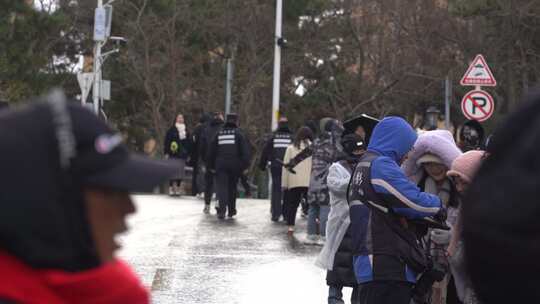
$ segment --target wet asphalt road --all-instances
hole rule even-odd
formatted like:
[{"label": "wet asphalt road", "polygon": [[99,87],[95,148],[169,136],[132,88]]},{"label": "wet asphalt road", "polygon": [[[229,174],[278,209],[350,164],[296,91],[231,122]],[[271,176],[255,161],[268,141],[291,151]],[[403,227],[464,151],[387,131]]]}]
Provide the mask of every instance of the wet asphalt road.
[{"label": "wet asphalt road", "polygon": [[[179,303],[230,304],[299,303],[320,304],[327,303],[327,287],[325,283],[325,272],[314,265],[314,261],[321,247],[304,245],[302,241],[305,237],[306,220],[298,217],[295,236],[289,239],[286,234],[286,225],[273,223],[269,219],[269,202],[265,200],[239,200],[237,204],[238,214],[235,220],[218,221],[214,209],[210,215],[202,214],[203,202],[193,197],[173,198],[162,196],[134,196],[139,213],[129,219],[131,231],[120,239],[123,247],[119,254],[130,263],[151,291],[153,303]],[[349,288],[344,288],[345,300],[350,296]]]}]

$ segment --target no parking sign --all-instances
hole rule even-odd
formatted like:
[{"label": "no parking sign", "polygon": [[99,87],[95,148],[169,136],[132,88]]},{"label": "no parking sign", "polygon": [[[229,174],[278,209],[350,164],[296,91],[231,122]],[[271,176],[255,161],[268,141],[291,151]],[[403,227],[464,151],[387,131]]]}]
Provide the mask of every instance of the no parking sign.
[{"label": "no parking sign", "polygon": [[492,116],[495,107],[494,100],[490,94],[485,91],[481,90],[481,86],[496,86],[497,83],[486,61],[480,53],[471,63],[467,71],[460,82],[462,86],[476,86],[475,90],[469,92],[463,97],[461,105],[462,111],[464,115],[467,119],[474,120],[482,122],[488,119]]},{"label": "no parking sign", "polygon": [[462,101],[461,106],[463,113],[468,119],[477,121],[482,122],[490,118],[494,111],[494,100],[490,94],[482,90],[474,90],[469,92],[463,97]]}]

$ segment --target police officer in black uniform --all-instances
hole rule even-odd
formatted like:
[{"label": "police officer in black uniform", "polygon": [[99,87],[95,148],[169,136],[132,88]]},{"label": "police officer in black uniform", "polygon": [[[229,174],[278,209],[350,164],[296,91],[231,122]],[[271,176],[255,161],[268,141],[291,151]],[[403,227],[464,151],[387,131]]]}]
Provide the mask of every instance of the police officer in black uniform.
[{"label": "police officer in black uniform", "polygon": [[249,167],[250,155],[248,141],[240,129],[238,129],[238,116],[235,114],[228,114],[224,125],[214,138],[210,147],[209,154],[209,161],[208,166],[210,170],[216,172],[217,196],[219,203],[218,213],[217,215],[219,219],[224,219],[226,211],[229,210],[227,215],[230,219],[237,214],[236,206],[237,188],[238,181],[242,173]]},{"label": "police officer in black uniform", "polygon": [[210,211],[210,205],[211,201],[214,191],[214,185],[215,173],[210,170],[208,165],[209,161],[209,153],[212,141],[217,134],[222,128],[224,123],[223,118],[223,114],[220,112],[214,112],[212,119],[206,127],[202,133],[200,140],[199,150],[203,161],[206,167],[205,176],[205,187],[204,196],[205,206],[203,211],[208,214]]},{"label": "police officer in black uniform", "polygon": [[272,178],[271,207],[271,220],[277,222],[282,214],[283,211],[281,181],[283,160],[287,147],[291,144],[292,140],[291,132],[288,126],[288,118],[281,116],[278,123],[278,128],[267,141],[262,153],[259,165],[260,169],[264,171],[266,168],[269,161]]}]

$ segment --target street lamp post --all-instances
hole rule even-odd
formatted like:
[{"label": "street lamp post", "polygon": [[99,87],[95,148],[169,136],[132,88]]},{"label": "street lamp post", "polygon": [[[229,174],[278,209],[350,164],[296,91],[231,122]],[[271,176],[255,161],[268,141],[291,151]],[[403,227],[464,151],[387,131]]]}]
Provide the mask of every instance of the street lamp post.
[{"label": "street lamp post", "polygon": [[233,58],[227,58],[226,62],[227,64],[226,88],[225,112],[225,114],[230,114],[231,112],[232,96],[231,98],[232,93],[233,75]]},{"label": "street lamp post", "polygon": [[[101,70],[101,55],[102,41],[98,40],[96,36],[94,36],[96,43],[94,49],[94,62],[93,71],[94,75],[93,88],[93,108],[96,115],[99,115],[100,107],[100,97],[101,75],[102,77]],[[97,8],[99,10],[103,9],[103,0],[97,0]],[[98,14],[97,10],[96,11],[95,18],[97,18]],[[98,25],[96,21],[95,26]]]},{"label": "street lamp post", "polygon": [[282,37],[282,20],[283,0],[276,0],[276,21],[274,43],[275,52],[274,55],[273,87],[272,104],[272,122],[271,126],[272,130],[276,130],[277,128],[279,112],[280,94],[280,79],[281,51],[281,47],[278,42]]}]

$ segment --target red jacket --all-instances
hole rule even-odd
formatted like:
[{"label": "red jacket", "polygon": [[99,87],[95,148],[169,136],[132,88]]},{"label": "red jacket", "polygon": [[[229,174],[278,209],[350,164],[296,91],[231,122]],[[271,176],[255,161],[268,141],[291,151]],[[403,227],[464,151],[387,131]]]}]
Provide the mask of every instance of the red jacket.
[{"label": "red jacket", "polygon": [[83,304],[114,304],[118,303],[149,304],[149,295],[147,291],[133,272],[125,263],[119,260],[105,264],[98,268],[81,272],[73,273],[57,270],[36,270],[29,267],[10,255],[0,251],[0,300],[10,300],[16,303],[33,304],[68,304],[72,303]]}]

